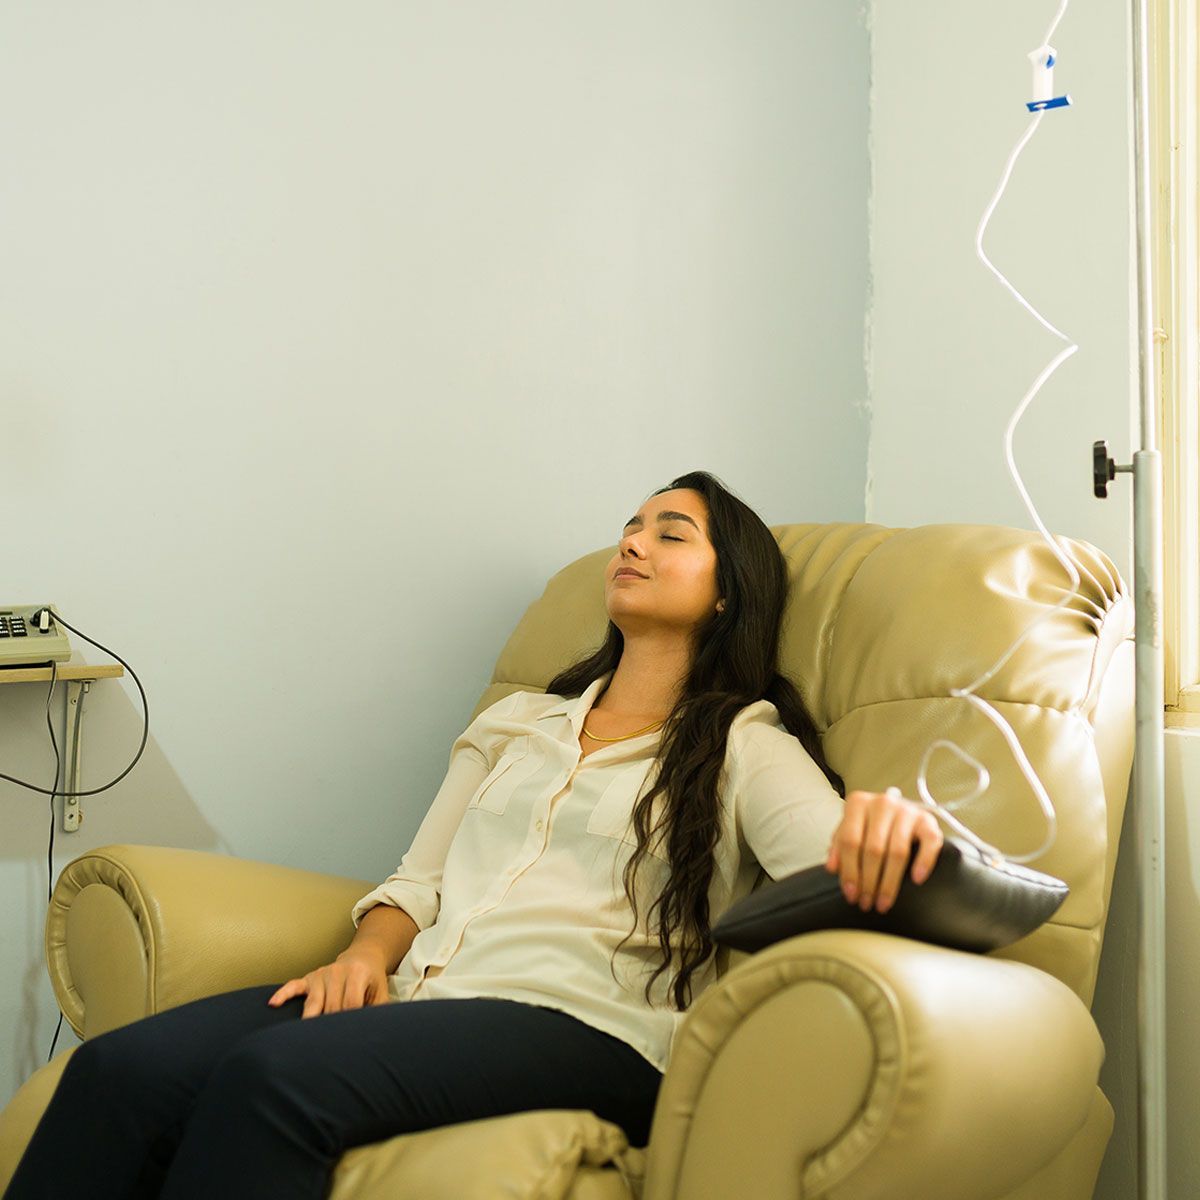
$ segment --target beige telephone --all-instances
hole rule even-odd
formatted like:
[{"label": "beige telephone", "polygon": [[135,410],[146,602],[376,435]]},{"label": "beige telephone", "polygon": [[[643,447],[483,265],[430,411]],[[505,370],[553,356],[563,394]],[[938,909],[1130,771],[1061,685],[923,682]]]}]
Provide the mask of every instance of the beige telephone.
[{"label": "beige telephone", "polygon": [[53,605],[0,606],[0,667],[20,665],[39,665],[53,661],[64,662],[71,658],[72,652],[65,630],[53,619]]}]

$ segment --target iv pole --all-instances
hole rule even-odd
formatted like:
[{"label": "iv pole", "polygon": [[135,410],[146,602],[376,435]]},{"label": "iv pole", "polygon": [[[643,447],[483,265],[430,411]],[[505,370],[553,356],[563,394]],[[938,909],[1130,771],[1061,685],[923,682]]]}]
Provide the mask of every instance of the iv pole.
[{"label": "iv pole", "polygon": [[1138,873],[1139,877],[1138,1050],[1139,1197],[1143,1200],[1166,1200],[1165,984],[1164,781],[1164,673],[1161,610],[1163,584],[1162,541],[1162,463],[1157,445],[1158,408],[1153,365],[1152,261],[1149,144],[1147,0],[1131,0],[1133,64],[1134,146],[1141,449],[1133,455],[1134,521],[1136,724],[1134,768]]}]

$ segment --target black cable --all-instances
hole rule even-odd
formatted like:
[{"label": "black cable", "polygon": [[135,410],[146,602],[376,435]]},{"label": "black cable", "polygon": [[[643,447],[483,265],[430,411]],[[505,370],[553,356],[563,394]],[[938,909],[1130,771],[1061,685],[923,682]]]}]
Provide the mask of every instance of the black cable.
[{"label": "black cable", "polygon": [[[57,662],[51,661],[52,672],[51,687],[47,696],[46,711],[48,728],[56,759],[56,768],[54,786],[49,802],[50,816],[50,835],[48,847],[48,907],[51,901],[54,877],[53,866],[53,851],[55,832],[55,815],[54,800],[61,776],[62,762],[55,735],[51,715],[51,705],[57,682]],[[47,1064],[51,1061],[65,1015],[60,1006],[60,1016],[47,1058]]]},{"label": "black cable", "polygon": [[47,1063],[49,1063],[53,1055],[55,1046],[56,1046],[63,1019],[65,1014],[60,1007],[60,1015],[50,1050],[47,1057]]},{"label": "black cable", "polygon": [[49,800],[50,820],[50,834],[48,846],[48,906],[51,900],[54,876],[52,859],[55,831],[55,817],[54,800],[58,790],[61,773],[61,756],[58,748],[51,716],[51,705],[57,682],[57,662],[51,661],[52,672],[51,687],[47,696],[46,709],[47,724],[56,759],[56,769],[53,789]]},{"label": "black cable", "polygon": [[[144,727],[140,746],[132,762],[115,778],[101,787],[84,791],[68,792],[59,790],[62,762],[54,732],[50,709],[58,678],[56,661],[50,661],[52,674],[46,709],[48,726],[56,760],[54,787],[49,791],[31,783],[0,773],[0,778],[49,796],[50,818],[50,836],[48,848],[48,907],[52,899],[54,881],[53,864],[53,851],[55,832],[55,820],[54,799],[60,793],[64,798],[95,795],[113,786],[128,774],[140,759],[148,739],[148,703],[144,689],[136,673],[128,663],[113,651],[94,641],[63,619],[58,613],[51,610],[51,617],[92,645],[114,658],[126,668],[135,681],[142,699],[144,714]],[[48,1063],[54,1052],[65,1013],[60,1009],[60,1016],[47,1059]],[[36,613],[31,620],[38,618]]]},{"label": "black cable", "polygon": [[140,746],[136,756],[125,770],[115,778],[101,787],[89,790],[72,792],[58,791],[57,786],[51,791],[25,781],[0,773],[0,778],[41,793],[50,795],[52,805],[55,794],[74,797],[95,795],[113,786],[127,775],[137,763],[143,753],[148,737],[148,702],[139,678],[127,662],[114,652],[89,638],[67,622],[56,612],[52,612],[52,618],[60,623],[83,639],[112,657],[125,666],[134,680],[141,695],[144,712],[144,728]]}]

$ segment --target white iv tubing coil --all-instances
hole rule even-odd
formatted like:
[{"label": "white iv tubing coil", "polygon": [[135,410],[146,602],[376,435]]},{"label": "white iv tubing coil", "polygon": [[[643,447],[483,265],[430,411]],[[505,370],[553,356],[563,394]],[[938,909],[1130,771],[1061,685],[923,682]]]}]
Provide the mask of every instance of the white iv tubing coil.
[{"label": "white iv tubing coil", "polygon": [[[916,778],[921,805],[940,814],[957,832],[992,860],[1024,863],[1039,858],[1053,844],[1058,829],[1053,805],[1010,726],[990,704],[972,693],[992,678],[1040,622],[1054,614],[1076,596],[1081,578],[1074,562],[1055,542],[1038,515],[1017,470],[1012,449],[1013,432],[1022,415],[1047,378],[1079,348],[1072,342],[1043,370],[1014,413],[1005,432],[1005,451],[1009,470],[1034,523],[1071,579],[1072,591],[1032,621],[1024,632],[985,673],[967,687],[949,689],[952,697],[966,699],[993,722],[1010,747],[1024,777],[1029,783],[1048,822],[1048,836],[1035,851],[1021,855],[1008,855],[978,837],[948,811],[975,799],[987,791],[990,777],[985,767],[950,740],[939,739],[930,744],[923,755]],[[1071,105],[1070,95],[1053,97],[1053,67],[1058,53],[1048,44],[1070,1],[1063,0],[1041,46],[1028,55],[1033,63],[1033,97],[1026,107],[1036,115],[1011,154],[999,186],[980,223],[976,235],[976,251],[981,260],[1044,327],[1066,342],[1071,340],[1039,315],[985,255],[981,246],[984,230],[1010,178],[1016,159],[1037,128],[1046,109]],[[932,753],[940,747],[950,750],[978,772],[974,791],[945,805],[938,802],[928,788],[926,770]],[[889,793],[898,794],[897,789],[888,789]]]}]

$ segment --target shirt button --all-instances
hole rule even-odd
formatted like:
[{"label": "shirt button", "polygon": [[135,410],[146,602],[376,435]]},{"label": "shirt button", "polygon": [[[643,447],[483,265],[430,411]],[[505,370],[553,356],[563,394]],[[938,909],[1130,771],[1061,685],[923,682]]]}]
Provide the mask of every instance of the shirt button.
[{"label": "shirt button", "polygon": [[544,823],[540,818],[536,823],[536,829],[540,832],[543,828]]}]

